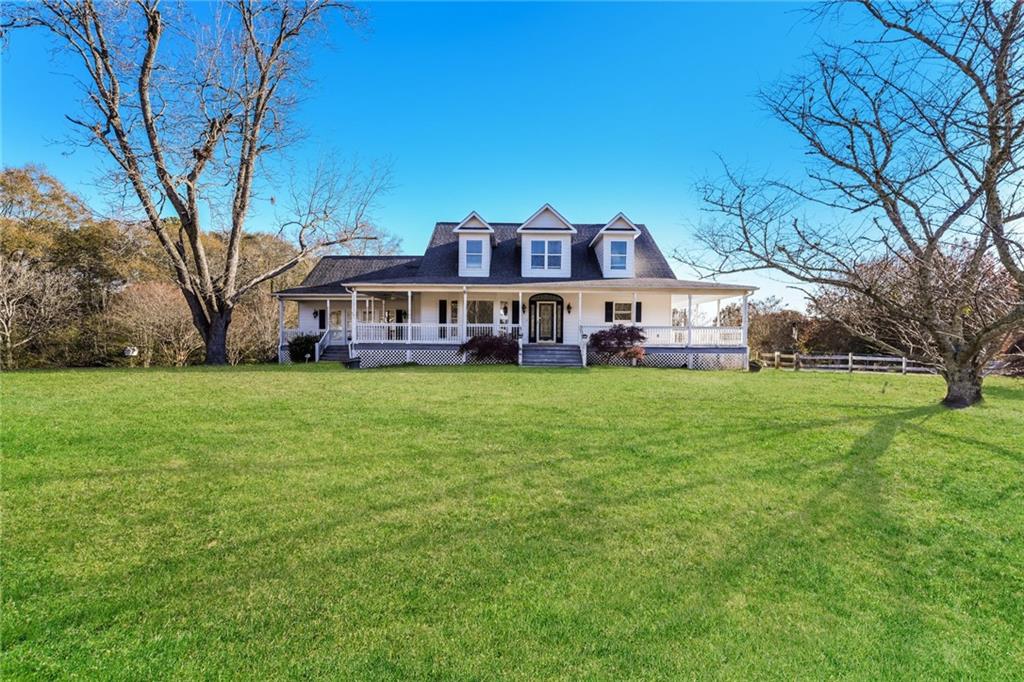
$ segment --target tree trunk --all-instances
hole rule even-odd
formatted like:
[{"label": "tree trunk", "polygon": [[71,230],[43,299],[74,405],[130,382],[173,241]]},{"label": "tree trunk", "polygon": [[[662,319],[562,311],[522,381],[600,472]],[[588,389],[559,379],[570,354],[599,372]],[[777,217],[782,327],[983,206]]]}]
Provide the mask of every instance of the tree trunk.
[{"label": "tree trunk", "polygon": [[968,362],[955,365],[949,365],[942,371],[947,385],[947,393],[942,403],[948,407],[957,409],[968,407],[982,400],[982,378],[980,365],[974,362]]},{"label": "tree trunk", "polygon": [[225,312],[215,316],[211,320],[207,331],[203,336],[205,343],[205,365],[223,365],[228,364],[227,345],[228,328],[231,320],[232,309],[228,308]]},{"label": "tree trunk", "polygon": [[2,339],[3,351],[3,361],[2,368],[6,370],[13,370],[15,367],[12,344],[10,338],[6,337]]}]

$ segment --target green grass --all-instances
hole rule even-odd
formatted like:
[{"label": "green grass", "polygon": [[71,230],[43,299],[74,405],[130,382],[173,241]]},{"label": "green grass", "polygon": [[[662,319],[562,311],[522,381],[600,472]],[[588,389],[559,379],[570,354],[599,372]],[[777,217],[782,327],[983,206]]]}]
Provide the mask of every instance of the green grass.
[{"label": "green grass", "polygon": [[985,405],[953,412],[937,406],[943,388],[937,378],[777,372],[754,374],[631,369],[403,368],[357,372],[316,366],[284,368],[29,372],[3,375],[2,677],[194,678],[198,677],[477,678],[882,677],[1015,677],[1024,667],[1024,383],[989,379]]}]

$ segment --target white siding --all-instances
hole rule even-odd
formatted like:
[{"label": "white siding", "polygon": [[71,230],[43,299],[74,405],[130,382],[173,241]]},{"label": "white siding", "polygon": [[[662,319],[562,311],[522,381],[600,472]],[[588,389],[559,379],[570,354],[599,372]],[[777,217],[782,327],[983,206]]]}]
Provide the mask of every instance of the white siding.
[{"label": "white siding", "polygon": [[[521,277],[568,278],[571,274],[571,236],[554,233],[532,235],[526,234],[522,235],[521,262]],[[541,269],[535,270],[530,267],[531,245],[534,240],[547,241],[559,241],[562,245],[562,266],[559,270]]]},{"label": "white siding", "polygon": [[[604,278],[633,278],[635,271],[635,262],[634,255],[635,251],[633,235],[617,236],[613,234],[601,235],[594,247]],[[611,249],[610,244],[614,241],[624,241],[627,245],[625,270],[611,270]]]},{"label": "white siding", "polygon": [[[491,254],[492,249],[490,235],[486,233],[467,234],[459,233],[459,277],[489,277],[490,272]],[[478,240],[483,242],[483,250],[482,267],[478,269],[471,269],[466,266],[466,242],[470,240]]]}]

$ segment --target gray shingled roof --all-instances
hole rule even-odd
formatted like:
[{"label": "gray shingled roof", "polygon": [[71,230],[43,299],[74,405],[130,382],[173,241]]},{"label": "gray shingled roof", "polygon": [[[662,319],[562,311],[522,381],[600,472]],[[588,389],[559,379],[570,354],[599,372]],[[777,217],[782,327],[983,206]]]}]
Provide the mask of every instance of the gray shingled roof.
[{"label": "gray shingled roof", "polygon": [[642,288],[670,287],[690,284],[703,288],[743,288],[706,282],[685,282],[678,279],[645,225],[637,225],[640,232],[635,241],[635,278],[615,280],[603,278],[596,255],[589,243],[602,228],[603,224],[574,224],[577,233],[572,236],[572,272],[569,278],[522,278],[520,247],[516,231],[522,223],[492,223],[494,243],[489,277],[458,277],[458,234],[453,232],[457,222],[438,222],[423,256],[326,256],[318,263],[299,287],[285,290],[278,293],[341,293],[344,284],[372,283],[379,284],[506,284],[572,283],[587,287],[606,286]]},{"label": "gray shingled roof", "polygon": [[338,293],[345,283],[353,283],[363,281],[375,281],[379,279],[405,279],[416,275],[422,256],[324,256],[317,263],[299,286],[283,290],[277,293]]}]

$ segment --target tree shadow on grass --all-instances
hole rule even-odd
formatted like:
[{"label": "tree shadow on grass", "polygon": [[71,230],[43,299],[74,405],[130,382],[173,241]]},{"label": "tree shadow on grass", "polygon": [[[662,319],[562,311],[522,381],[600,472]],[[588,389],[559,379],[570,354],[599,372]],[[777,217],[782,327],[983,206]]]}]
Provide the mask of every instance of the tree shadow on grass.
[{"label": "tree shadow on grass", "polygon": [[[793,548],[793,542],[809,542],[821,537],[822,527],[832,531],[821,551],[852,541],[862,561],[865,552],[873,552],[872,565],[879,579],[872,590],[891,590],[890,603],[900,608],[874,621],[882,626],[875,631],[870,649],[879,652],[880,659],[892,670],[905,661],[914,641],[925,628],[924,617],[913,600],[906,599],[909,580],[905,563],[910,535],[905,523],[890,508],[884,493],[886,478],[877,463],[889,450],[899,433],[922,428],[922,423],[946,410],[939,405],[894,410],[874,419],[860,418],[871,425],[853,440],[842,456],[825,460],[825,464],[842,464],[842,468],[799,506],[799,510],[746,536],[730,551],[706,565],[707,574],[714,583],[708,590],[715,613],[726,611],[731,593],[752,590],[751,580],[764,579],[765,566],[773,566],[780,599],[789,593],[802,600],[810,600],[843,624],[851,609],[840,596],[852,587],[849,577],[826,571],[827,583],[810,586],[791,582],[790,572],[799,572],[808,556]],[[837,638],[830,642],[821,642],[820,660],[852,660],[852,651],[843,651],[847,638]],[[845,559],[841,553],[823,562],[826,568]],[[827,428],[829,420],[814,421],[814,428]],[[831,673],[857,673],[840,667]],[[845,536],[845,531],[853,531],[855,540]]]}]

